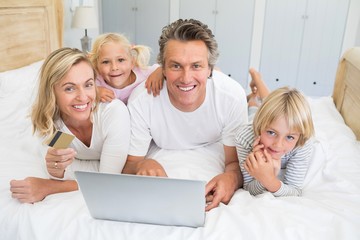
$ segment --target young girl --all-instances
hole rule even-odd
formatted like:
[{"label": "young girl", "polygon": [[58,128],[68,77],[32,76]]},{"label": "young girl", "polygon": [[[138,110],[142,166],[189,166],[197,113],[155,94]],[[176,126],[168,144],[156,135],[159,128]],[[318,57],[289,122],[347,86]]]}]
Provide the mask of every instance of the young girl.
[{"label": "young girl", "polygon": [[[129,97],[134,88],[138,86],[142,82],[147,79],[152,72],[154,72],[154,77],[149,80],[146,85],[149,91],[151,87],[154,93],[154,94],[158,93],[158,89],[162,89],[162,80],[163,82],[162,72],[158,64],[148,67],[148,64],[150,56],[150,48],[142,45],[131,45],[128,39],[123,35],[115,33],[106,33],[97,37],[93,45],[93,48],[89,55],[90,59],[98,74],[96,82],[98,87],[101,102],[107,102],[111,101],[115,98],[118,98],[126,104]],[[155,71],[158,67],[159,69]]]},{"label": "young girl", "polygon": [[[314,134],[314,129],[309,105],[303,95],[297,90],[284,87],[272,92],[267,96],[256,113],[252,125],[251,124],[240,127],[236,134],[235,141],[241,170],[243,177],[243,187],[253,195],[257,195],[269,191],[275,196],[300,196],[303,183],[308,167],[312,149],[312,142],[310,139]],[[279,176],[280,168],[286,168],[285,172],[283,177]],[[252,77],[258,78],[260,75],[252,75]]]}]

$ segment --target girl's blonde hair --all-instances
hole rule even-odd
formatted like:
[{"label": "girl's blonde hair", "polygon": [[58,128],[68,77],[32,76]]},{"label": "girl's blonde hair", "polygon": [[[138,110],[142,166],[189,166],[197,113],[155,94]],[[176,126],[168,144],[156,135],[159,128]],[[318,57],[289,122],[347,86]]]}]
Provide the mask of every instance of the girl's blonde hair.
[{"label": "girl's blonde hair", "polygon": [[282,87],[272,92],[267,96],[255,115],[253,123],[253,127],[255,135],[259,136],[261,132],[267,128],[272,122],[277,120],[280,117],[285,117],[289,127],[292,131],[296,131],[300,133],[299,139],[295,147],[304,145],[306,141],[310,139],[314,134],[314,129],[310,107],[306,99],[299,91],[295,89],[291,89],[287,87]]},{"label": "girl's blonde hair", "polygon": [[[32,108],[31,117],[33,128],[33,133],[37,132],[39,136],[44,137],[44,136],[51,137],[56,130],[55,121],[60,119],[60,112],[56,102],[54,86],[65,77],[73,66],[81,62],[86,62],[91,66],[94,72],[94,80],[96,76],[96,73],[86,55],[78,49],[66,48],[61,48],[54,51],[45,59],[40,71],[38,93],[38,94]],[[96,93],[95,105],[93,107],[93,112],[95,109],[99,102],[99,97]]]},{"label": "girl's blonde hair", "polygon": [[150,56],[151,49],[147,46],[141,45],[132,45],[128,39],[124,35],[116,33],[107,33],[100,35],[96,38],[92,47],[92,51],[89,54],[90,59],[97,72],[98,70],[98,60],[102,46],[103,46],[110,42],[121,44],[122,46],[134,62],[135,66],[142,68],[146,68],[149,64]]}]

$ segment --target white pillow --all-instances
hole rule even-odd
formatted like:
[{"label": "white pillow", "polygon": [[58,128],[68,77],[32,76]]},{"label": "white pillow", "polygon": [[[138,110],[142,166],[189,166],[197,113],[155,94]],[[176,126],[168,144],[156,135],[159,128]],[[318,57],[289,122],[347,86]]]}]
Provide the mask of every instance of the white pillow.
[{"label": "white pillow", "polygon": [[31,87],[31,90],[38,78],[41,66],[42,66],[44,60],[40,61],[36,62],[21,68],[16,69],[3,72],[0,73],[0,97],[3,97],[7,95],[11,94],[20,89],[25,88]]},{"label": "white pillow", "polygon": [[315,132],[316,136],[320,137],[324,137],[325,139],[342,138],[346,138],[353,141],[356,139],[355,135],[349,127],[345,123],[343,118],[337,109],[335,105],[332,97],[328,96],[326,97],[312,98],[308,98],[312,113],[314,125],[315,125]]}]

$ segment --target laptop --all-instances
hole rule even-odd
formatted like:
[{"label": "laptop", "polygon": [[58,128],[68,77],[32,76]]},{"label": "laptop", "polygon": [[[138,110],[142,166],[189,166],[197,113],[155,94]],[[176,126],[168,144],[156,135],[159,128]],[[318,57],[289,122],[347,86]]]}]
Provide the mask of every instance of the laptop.
[{"label": "laptop", "polygon": [[198,227],[204,226],[205,216],[205,207],[206,203],[205,196],[206,181],[178,179],[121,174],[114,174],[94,172],[75,171],[75,176],[89,211],[92,217],[98,219],[142,223],[177,226]]}]

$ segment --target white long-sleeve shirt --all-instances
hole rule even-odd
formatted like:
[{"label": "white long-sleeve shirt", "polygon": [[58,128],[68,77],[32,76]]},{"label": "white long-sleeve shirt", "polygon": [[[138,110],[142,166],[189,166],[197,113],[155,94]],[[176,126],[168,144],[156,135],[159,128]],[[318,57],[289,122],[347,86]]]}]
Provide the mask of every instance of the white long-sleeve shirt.
[{"label": "white long-sleeve shirt", "polygon": [[[107,103],[99,103],[98,109],[93,116],[93,125],[91,143],[89,147],[75,137],[69,147],[74,149],[77,153],[74,162],[66,169],[64,179],[73,179],[74,175],[73,172],[77,170],[86,170],[113,173],[121,173],[122,170],[126,161],[130,142],[130,117],[127,109],[124,103],[117,99],[115,99],[111,102]],[[60,119],[57,124],[60,130],[66,133],[73,134]]]}]

